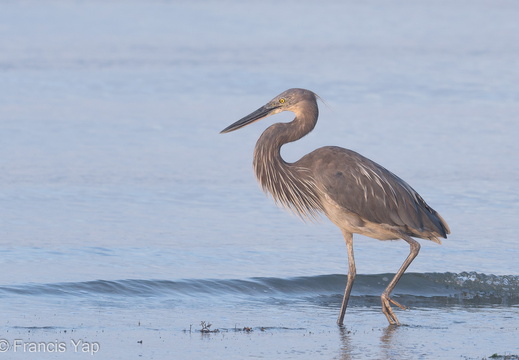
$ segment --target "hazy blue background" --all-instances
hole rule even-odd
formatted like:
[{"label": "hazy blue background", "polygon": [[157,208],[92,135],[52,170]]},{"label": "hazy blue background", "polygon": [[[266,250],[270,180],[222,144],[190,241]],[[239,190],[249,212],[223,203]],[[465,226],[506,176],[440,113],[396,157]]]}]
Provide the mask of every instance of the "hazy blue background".
[{"label": "hazy blue background", "polygon": [[[384,1],[354,2],[266,1],[258,2],[218,1],[44,1],[2,1],[0,10],[0,285],[11,286],[41,285],[104,280],[140,279],[145,280],[283,278],[347,273],[346,252],[340,232],[325,219],[319,225],[307,224],[274,206],[256,185],[251,165],[254,142],[272,121],[290,121],[292,114],[282,114],[231,134],[219,135],[219,131],[291,86],[315,90],[324,100],[319,123],[311,135],[282,149],[289,162],[322,145],[337,145],[353,149],[383,165],[410,183],[448,222],[453,234],[440,246],[424,240],[421,253],[409,270],[416,273],[474,271],[487,274],[518,275],[519,136],[519,5],[513,1]],[[358,236],[355,245],[358,274],[395,273],[409,250],[404,242],[382,242]],[[36,296],[2,301],[10,326],[58,326],[45,315],[66,300]],[[335,304],[324,317],[311,320],[331,326],[322,331],[335,331]],[[178,330],[204,319],[185,314],[183,322],[172,325]],[[118,297],[126,316],[133,317],[132,303]],[[104,313],[103,302],[92,305],[86,292],[84,302]],[[385,320],[376,307],[375,326],[383,326]],[[214,315],[225,320],[233,309],[219,310]],[[73,318],[64,317],[63,326],[78,327]],[[263,308],[263,319],[281,309]],[[89,320],[93,315],[87,310],[75,316]],[[294,324],[294,328],[312,329],[311,325]],[[167,306],[155,316],[163,320]],[[327,349],[342,354],[334,343]],[[206,306],[194,306],[195,315]]]}]

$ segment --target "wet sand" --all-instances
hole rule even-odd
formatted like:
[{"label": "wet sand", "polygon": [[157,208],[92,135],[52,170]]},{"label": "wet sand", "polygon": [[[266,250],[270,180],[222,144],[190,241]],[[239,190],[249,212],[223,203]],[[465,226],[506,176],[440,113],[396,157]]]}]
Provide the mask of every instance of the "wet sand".
[{"label": "wet sand", "polygon": [[[11,359],[65,359],[72,354],[95,359],[202,359],[245,359],[249,358],[274,359],[478,359],[490,358],[494,354],[511,356],[519,353],[516,337],[519,330],[519,308],[474,308],[452,307],[434,309],[418,308],[403,312],[396,310],[403,326],[387,326],[385,318],[378,307],[352,307],[347,313],[346,326],[342,328],[335,325],[336,308],[308,306],[303,304],[272,307],[250,304],[211,308],[209,303],[207,309],[115,309],[88,312],[79,310],[69,316],[61,316],[58,322],[46,306],[47,317],[36,314],[14,316],[12,322],[22,325],[13,327],[5,326],[1,329],[5,339],[14,345],[16,340],[24,342],[64,343],[66,348],[64,352],[40,351],[32,354],[18,346],[7,351]],[[86,346],[77,351],[74,345],[80,342]],[[76,326],[53,326],[57,323],[72,324]],[[206,322],[205,333],[201,321]]]}]

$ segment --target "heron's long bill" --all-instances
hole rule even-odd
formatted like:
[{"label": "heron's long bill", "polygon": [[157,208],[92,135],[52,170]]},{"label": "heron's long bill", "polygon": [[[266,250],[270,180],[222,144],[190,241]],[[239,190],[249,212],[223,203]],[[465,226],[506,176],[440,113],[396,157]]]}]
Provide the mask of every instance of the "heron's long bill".
[{"label": "heron's long bill", "polygon": [[276,110],[279,107],[272,107],[262,106],[262,107],[232,124],[225,128],[219,133],[227,133],[241,128],[245,126],[261,119],[267,116],[272,112]]}]

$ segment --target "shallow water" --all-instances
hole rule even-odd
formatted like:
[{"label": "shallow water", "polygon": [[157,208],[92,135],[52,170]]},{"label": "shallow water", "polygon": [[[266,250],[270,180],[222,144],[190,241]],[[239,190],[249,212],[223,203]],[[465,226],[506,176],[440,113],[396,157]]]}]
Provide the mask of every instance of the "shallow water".
[{"label": "shallow water", "polygon": [[[371,358],[482,358],[495,354],[517,354],[519,250],[517,238],[519,207],[518,117],[519,111],[519,31],[515,15],[519,6],[513,1],[411,3],[403,1],[354,3],[268,2],[247,5],[237,2],[98,1],[67,3],[49,0],[37,2],[5,2],[0,13],[0,151],[5,155],[0,158],[0,289],[4,322],[0,337],[9,340],[67,342],[67,352],[16,352],[17,357],[63,358],[75,352],[69,341],[83,339],[102,345],[95,358],[171,358],[172,353],[180,358]],[[377,297],[409,250],[404,242],[382,242],[362,237],[355,239],[358,278],[344,329],[334,326],[347,272],[345,247],[339,231],[325,219],[320,224],[306,224],[274,206],[259,190],[251,170],[252,147],[263,129],[274,121],[289,121],[291,114],[281,114],[232,134],[220,135],[219,131],[289,87],[305,87],[317,92],[327,103],[320,105],[320,121],[312,134],[283,148],[283,155],[289,162],[322,145],[339,145],[362,153],[404,178],[448,221],[453,234],[440,246],[423,240],[422,250],[394,295],[413,310],[397,314],[406,327],[387,327]],[[211,322],[219,333],[199,333],[201,321]]]}]

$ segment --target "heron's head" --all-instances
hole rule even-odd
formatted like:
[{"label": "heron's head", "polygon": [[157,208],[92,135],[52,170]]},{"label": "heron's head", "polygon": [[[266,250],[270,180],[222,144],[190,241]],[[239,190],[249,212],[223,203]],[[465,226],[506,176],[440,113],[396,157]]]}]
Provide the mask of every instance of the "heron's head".
[{"label": "heron's head", "polygon": [[221,133],[227,133],[241,128],[247,125],[271,115],[279,113],[283,111],[292,111],[297,114],[299,110],[303,108],[304,104],[309,104],[315,106],[317,109],[316,100],[316,94],[311,91],[297,88],[293,88],[285,91],[260,108],[232,124],[221,131]]}]

